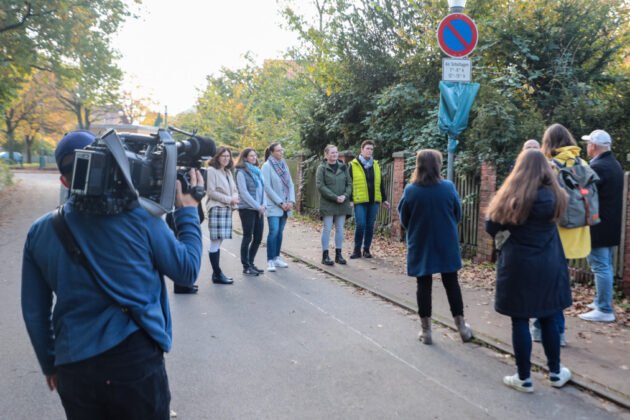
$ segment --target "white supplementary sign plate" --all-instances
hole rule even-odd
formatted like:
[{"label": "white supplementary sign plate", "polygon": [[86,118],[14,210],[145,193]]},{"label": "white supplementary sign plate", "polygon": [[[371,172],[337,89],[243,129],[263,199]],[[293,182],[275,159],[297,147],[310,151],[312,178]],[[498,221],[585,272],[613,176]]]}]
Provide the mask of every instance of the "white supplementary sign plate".
[{"label": "white supplementary sign plate", "polygon": [[467,82],[471,82],[472,70],[472,64],[470,59],[462,59],[442,58],[443,70],[442,81]]}]

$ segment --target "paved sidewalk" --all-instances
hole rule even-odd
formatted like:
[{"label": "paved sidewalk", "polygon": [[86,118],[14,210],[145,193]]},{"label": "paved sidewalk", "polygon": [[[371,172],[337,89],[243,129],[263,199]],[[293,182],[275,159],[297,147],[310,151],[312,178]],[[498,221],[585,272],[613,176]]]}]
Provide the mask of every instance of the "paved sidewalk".
[{"label": "paved sidewalk", "polygon": [[[573,382],[630,408],[630,328],[616,325],[605,325],[583,321],[576,316],[566,316],[567,346],[562,349],[561,356],[562,364],[573,371]],[[343,254],[348,261],[347,265],[326,266],[321,264],[321,254],[320,233],[314,225],[289,219],[285,229],[282,251],[288,255],[322,269],[342,279],[369,290],[413,311],[417,311],[416,298],[416,279],[405,275],[402,267],[396,266],[382,258],[349,260],[349,255],[352,249],[352,238],[345,238]],[[466,320],[474,330],[477,338],[507,353],[512,354],[510,318],[494,312],[494,291],[473,289],[462,283]],[[454,328],[444,290],[438,276],[434,280],[433,301],[433,316],[434,320]],[[545,356],[540,343],[533,343],[532,363],[546,368]],[[261,247],[258,260],[263,260],[267,248]],[[240,219],[234,216],[235,229],[240,230]],[[335,247],[332,237],[330,247]]]}]

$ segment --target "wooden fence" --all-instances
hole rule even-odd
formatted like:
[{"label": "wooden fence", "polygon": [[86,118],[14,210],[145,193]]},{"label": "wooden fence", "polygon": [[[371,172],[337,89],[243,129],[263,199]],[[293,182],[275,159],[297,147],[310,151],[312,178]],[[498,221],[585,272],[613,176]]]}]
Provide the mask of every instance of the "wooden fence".
[{"label": "wooden fence", "polygon": [[459,239],[462,255],[465,259],[476,255],[478,227],[479,207],[479,193],[481,184],[480,182],[479,175],[462,175],[456,176],[455,185],[460,197],[462,209],[462,218],[459,226]]}]

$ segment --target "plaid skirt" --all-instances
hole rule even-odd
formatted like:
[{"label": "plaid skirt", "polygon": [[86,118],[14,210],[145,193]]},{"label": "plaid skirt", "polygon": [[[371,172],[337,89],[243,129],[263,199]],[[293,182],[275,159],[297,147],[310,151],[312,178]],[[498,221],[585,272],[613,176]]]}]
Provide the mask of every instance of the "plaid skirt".
[{"label": "plaid skirt", "polygon": [[210,238],[211,240],[224,239],[232,239],[232,209],[228,207],[212,207],[208,213],[208,225]]}]

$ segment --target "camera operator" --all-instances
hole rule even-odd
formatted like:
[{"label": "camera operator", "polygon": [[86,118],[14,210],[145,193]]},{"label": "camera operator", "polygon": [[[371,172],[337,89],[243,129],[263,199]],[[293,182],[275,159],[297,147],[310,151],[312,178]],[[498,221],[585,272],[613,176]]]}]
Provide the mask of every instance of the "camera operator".
[{"label": "camera operator", "polygon": [[[95,215],[77,211],[73,206],[74,194],[63,207],[65,221],[77,244],[89,262],[81,265],[74,262],[53,225],[53,213],[45,215],[33,224],[28,234],[24,249],[22,279],[22,312],[30,338],[50,390],[57,389],[68,419],[169,419],[170,393],[162,353],[171,349],[172,324],[164,275],[181,285],[192,285],[197,277],[201,262],[202,240],[196,201],[190,194],[183,194],[178,181],[176,191],[174,220],[178,233],[177,239],[162,218],[152,217],[140,205],[116,215]],[[95,135],[83,129],[65,135],[57,147],[55,156],[63,184],[71,185],[75,149],[82,149],[94,141]],[[190,186],[203,186],[203,180],[198,171],[190,170]]]}]

